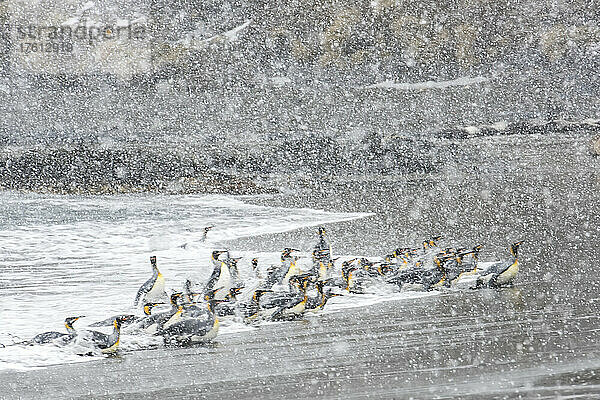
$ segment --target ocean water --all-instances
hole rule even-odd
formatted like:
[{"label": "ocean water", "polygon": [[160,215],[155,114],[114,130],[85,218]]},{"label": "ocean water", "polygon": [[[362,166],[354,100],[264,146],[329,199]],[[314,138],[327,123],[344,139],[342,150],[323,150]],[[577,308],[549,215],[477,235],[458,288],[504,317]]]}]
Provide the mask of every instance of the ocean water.
[{"label": "ocean water", "polygon": [[[286,231],[319,224],[336,222],[364,217],[367,213],[335,213],[319,210],[262,206],[245,202],[243,197],[209,195],[205,196],[143,196],[83,197],[23,194],[7,192],[0,194],[0,237],[2,257],[0,263],[0,318],[3,326],[0,330],[1,343],[7,344],[29,339],[38,333],[51,330],[64,331],[63,320],[69,316],[82,315],[86,317],[76,323],[78,327],[122,313],[134,313],[133,300],[140,285],[152,275],[148,256],[157,255],[159,268],[166,278],[169,290],[181,290],[186,277],[203,283],[211,273],[210,254],[214,248],[223,248],[227,240]],[[61,348],[49,346],[10,346],[0,349],[0,369],[27,369],[68,362],[81,362],[87,359],[76,355],[83,351],[78,348]],[[160,343],[154,338],[125,337],[122,341],[123,349],[139,349]],[[248,271],[251,258],[257,255],[277,263],[278,253],[237,253],[232,248],[232,256],[246,256],[239,264],[243,272]],[[204,244],[201,240],[203,226],[214,226]],[[224,328],[223,332],[247,329],[239,325]]]}]

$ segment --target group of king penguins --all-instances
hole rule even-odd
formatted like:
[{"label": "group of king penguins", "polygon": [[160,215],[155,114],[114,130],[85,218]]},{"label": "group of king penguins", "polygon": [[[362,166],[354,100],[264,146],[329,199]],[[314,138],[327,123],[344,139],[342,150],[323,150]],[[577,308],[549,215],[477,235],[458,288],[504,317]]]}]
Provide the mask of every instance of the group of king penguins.
[{"label": "group of king penguins", "polygon": [[[210,341],[218,335],[220,318],[235,318],[251,325],[261,321],[281,321],[297,319],[308,313],[317,313],[325,307],[329,299],[338,296],[374,293],[384,284],[402,290],[434,290],[444,288],[495,288],[512,285],[519,270],[518,252],[521,241],[512,244],[509,248],[512,258],[507,261],[481,263],[478,257],[483,246],[479,245],[469,248],[439,247],[440,235],[424,241],[419,247],[398,248],[386,256],[368,259],[364,257],[340,257],[333,259],[325,228],[321,226],[317,230],[318,239],[308,263],[300,264],[299,250],[287,247],[282,251],[279,264],[261,268],[258,258],[253,258],[250,263],[252,276],[245,282],[238,269],[239,257],[231,257],[229,250],[214,250],[211,255],[212,273],[205,284],[186,280],[181,291],[172,292],[168,297],[165,290],[165,279],[159,270],[155,256],[149,257],[153,275],[138,289],[133,305],[143,307],[143,316],[119,315],[94,323],[89,326],[114,326],[111,334],[90,330],[78,331],[72,326],[80,317],[70,317],[65,320],[66,332],[45,332],[34,337],[29,344],[56,343],[70,343],[83,334],[101,353],[115,353],[119,347],[121,327],[126,325],[129,332],[142,332],[163,337],[165,343],[175,345],[191,345]],[[211,228],[205,227],[203,240]]]}]

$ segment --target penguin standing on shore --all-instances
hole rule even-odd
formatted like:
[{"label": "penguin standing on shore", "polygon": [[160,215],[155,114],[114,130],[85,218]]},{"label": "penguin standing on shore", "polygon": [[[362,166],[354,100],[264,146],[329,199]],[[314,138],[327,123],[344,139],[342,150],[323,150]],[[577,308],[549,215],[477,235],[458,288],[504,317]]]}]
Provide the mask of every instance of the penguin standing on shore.
[{"label": "penguin standing on shore", "polygon": [[145,282],[139,289],[134,300],[134,305],[137,306],[141,300],[141,304],[162,302],[167,300],[168,298],[165,291],[165,280],[163,276],[157,268],[156,256],[151,256],[150,259],[152,270],[152,277]]},{"label": "penguin standing on shore", "polygon": [[313,264],[312,273],[321,280],[327,279],[330,271],[333,267],[333,263],[331,257],[331,247],[325,236],[326,232],[325,227],[321,226],[318,229],[318,239],[312,254],[313,260]]}]

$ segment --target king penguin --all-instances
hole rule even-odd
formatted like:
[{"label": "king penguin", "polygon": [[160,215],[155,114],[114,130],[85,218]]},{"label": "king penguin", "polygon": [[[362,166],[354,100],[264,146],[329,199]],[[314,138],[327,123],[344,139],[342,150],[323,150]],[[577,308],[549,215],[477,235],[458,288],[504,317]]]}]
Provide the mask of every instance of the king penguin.
[{"label": "king penguin", "polygon": [[75,334],[75,331],[73,327],[73,323],[84,316],[77,316],[75,317],[70,317],[66,318],[64,323],[67,333],[63,333],[54,331],[46,332],[36,335],[31,341],[31,343],[42,344],[49,343],[58,338],[63,338],[66,336],[71,336]]},{"label": "king penguin", "polygon": [[115,318],[113,322],[113,332],[109,335],[96,331],[83,331],[77,334],[92,342],[104,354],[116,353],[120,343],[120,331],[122,324],[132,317],[128,315],[123,315]]},{"label": "king penguin", "polygon": [[281,255],[281,266],[278,271],[278,282],[285,285],[289,284],[290,278],[295,275],[299,275],[301,272],[297,264],[298,258],[291,253],[295,252],[300,251],[292,248],[291,248],[284,248],[284,249]]},{"label": "king penguin", "polygon": [[324,280],[328,278],[329,272],[333,267],[333,263],[331,257],[331,247],[325,236],[326,232],[325,227],[321,226],[318,229],[318,239],[312,254],[313,258],[313,274],[317,275],[320,280]]},{"label": "king penguin", "polygon": [[509,249],[513,257],[513,261],[496,263],[487,268],[478,282],[479,286],[485,286],[486,284],[490,287],[499,287],[511,285],[516,277],[519,271],[518,250],[523,241],[519,241],[512,244]]},{"label": "king penguin", "polygon": [[157,268],[156,256],[151,256],[150,260],[153,274],[151,278],[146,281],[139,289],[134,300],[134,305],[137,306],[141,300],[141,304],[161,302],[166,301],[167,297],[165,290],[165,281],[163,276]]},{"label": "king penguin", "polygon": [[[232,276],[229,266],[229,252],[225,250],[213,251],[211,258],[214,269],[204,289],[204,294],[208,293],[208,292],[217,288],[222,289],[217,292],[215,300],[224,300],[232,287],[233,283]],[[221,262],[220,257],[223,253],[227,253],[227,259]]]}]

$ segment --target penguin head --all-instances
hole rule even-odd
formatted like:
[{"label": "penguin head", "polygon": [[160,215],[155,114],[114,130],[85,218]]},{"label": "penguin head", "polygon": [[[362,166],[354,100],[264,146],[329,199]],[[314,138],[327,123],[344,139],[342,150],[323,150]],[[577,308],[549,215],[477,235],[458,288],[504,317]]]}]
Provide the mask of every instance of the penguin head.
[{"label": "penguin head", "polygon": [[212,226],[207,226],[203,228],[203,230],[206,234],[207,233],[212,229],[215,227]]},{"label": "penguin head", "polygon": [[452,255],[456,253],[457,251],[458,250],[452,247],[448,247],[443,249],[442,250],[440,254],[445,255]]},{"label": "penguin head", "polygon": [[325,297],[329,299],[330,298],[339,296],[343,296],[343,294],[334,292],[334,291],[330,289],[325,293]]},{"label": "penguin head", "polygon": [[215,260],[219,260],[219,259],[222,254],[227,252],[227,250],[215,250],[214,252],[213,250],[211,257]]},{"label": "penguin head", "polygon": [[442,238],[443,237],[439,235],[437,236],[433,236],[429,241],[429,246],[434,247],[438,246],[437,245],[437,242],[441,240]]},{"label": "penguin head", "polygon": [[367,270],[374,264],[367,259],[365,258],[361,258],[358,260],[358,264],[363,267],[363,268]]},{"label": "penguin head", "polygon": [[237,257],[233,258],[229,258],[228,260],[230,265],[233,266],[237,266],[237,264],[242,257]]},{"label": "penguin head", "polygon": [[263,289],[258,289],[260,290],[255,290],[253,295],[253,299],[258,302],[261,296],[265,294],[266,293],[273,292],[273,290]]},{"label": "penguin head", "polygon": [[238,295],[240,294],[244,287],[235,287],[230,289],[229,293],[226,298],[229,300],[235,300]]},{"label": "penguin head", "polygon": [[183,293],[179,292],[174,292],[176,293],[172,293],[170,297],[170,301],[171,305],[176,306],[178,305],[183,295]]},{"label": "penguin head", "polygon": [[222,289],[224,288],[222,287],[219,288],[206,291],[204,297],[205,301],[209,302],[209,301],[213,300],[216,293]]},{"label": "penguin head", "polygon": [[347,271],[348,275],[360,269],[358,266],[352,265],[347,269]]},{"label": "penguin head", "polygon": [[478,259],[479,254],[483,247],[483,245],[478,245],[474,247],[473,248],[473,257],[475,260],[479,260]]},{"label": "penguin head", "polygon": [[286,257],[290,256],[292,252],[296,251],[300,251],[299,250],[291,248],[284,248],[282,252],[282,257]]},{"label": "penguin head", "polygon": [[251,261],[251,266],[254,272],[255,271],[256,271],[258,267],[258,258],[253,258]]},{"label": "penguin head", "polygon": [[352,263],[357,260],[357,258],[353,258],[353,259],[345,261],[342,264],[342,268],[347,267],[345,268],[349,268]]},{"label": "penguin head", "polygon": [[409,248],[396,248],[392,254],[393,257],[408,256],[411,249]]},{"label": "penguin head", "polygon": [[510,248],[510,250],[511,254],[515,257],[516,260],[518,257],[518,252],[519,246],[525,241],[519,241],[514,243],[513,243]]},{"label": "penguin head", "polygon": [[126,322],[132,321],[134,318],[134,316],[132,315],[120,315],[115,318],[113,323],[115,328],[118,329],[120,329],[121,325]]},{"label": "penguin head", "polygon": [[377,269],[377,270],[380,275],[385,275],[389,273],[392,269],[391,265],[383,263],[382,264],[381,263]]},{"label": "penguin head", "polygon": [[144,314],[148,316],[151,315],[152,308],[160,304],[164,304],[162,303],[146,303],[143,308]]},{"label": "penguin head", "polygon": [[79,319],[85,317],[83,316],[77,316],[73,317],[69,317],[65,319],[65,327],[68,329],[66,330],[73,329],[72,325]]},{"label": "penguin head", "polygon": [[322,236],[323,235],[325,235],[326,231],[325,227],[321,226],[319,226],[318,229],[318,234]]},{"label": "penguin head", "polygon": [[150,258],[151,266],[154,268],[158,267],[157,266],[157,260],[156,256],[151,256]]}]

